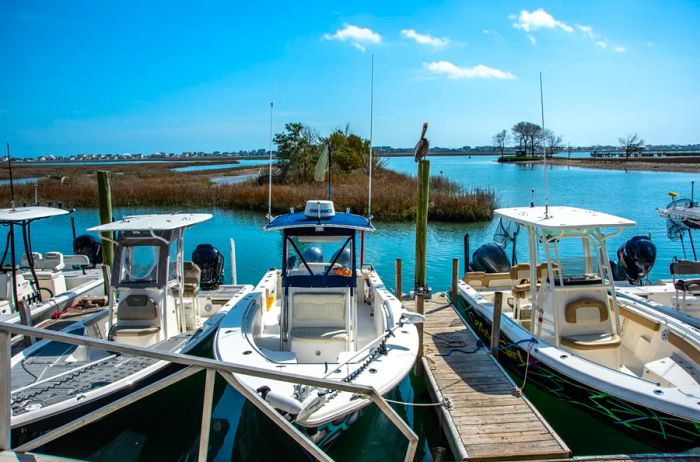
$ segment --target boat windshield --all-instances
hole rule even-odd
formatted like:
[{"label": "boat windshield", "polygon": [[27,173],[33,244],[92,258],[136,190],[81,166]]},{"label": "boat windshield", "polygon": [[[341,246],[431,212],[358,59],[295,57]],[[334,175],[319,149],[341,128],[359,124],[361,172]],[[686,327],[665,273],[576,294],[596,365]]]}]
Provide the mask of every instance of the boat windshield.
[{"label": "boat windshield", "polygon": [[330,275],[352,276],[352,261],[353,257],[352,240],[346,236],[293,236],[288,239],[293,245],[288,245],[287,258],[287,275],[299,274]]},{"label": "boat windshield", "polygon": [[154,284],[157,282],[159,255],[160,250],[159,246],[141,245],[136,246],[128,246],[124,247],[120,264],[120,283]]},{"label": "boat windshield", "polygon": [[560,275],[565,285],[590,284],[597,282],[601,282],[599,276],[598,254],[602,249],[594,244],[592,240],[586,239],[571,238],[558,240],[554,245],[557,249],[557,252],[552,252],[551,256],[553,265],[555,283],[560,284]]}]

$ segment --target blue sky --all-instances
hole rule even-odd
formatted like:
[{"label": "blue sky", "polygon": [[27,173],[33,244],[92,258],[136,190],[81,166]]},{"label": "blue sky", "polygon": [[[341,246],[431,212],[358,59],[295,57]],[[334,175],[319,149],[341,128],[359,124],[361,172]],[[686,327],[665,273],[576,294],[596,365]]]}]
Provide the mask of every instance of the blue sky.
[{"label": "blue sky", "polygon": [[412,146],[424,120],[430,121],[429,137],[433,146],[488,145],[494,133],[524,119],[540,123],[538,72],[544,77],[545,123],[571,144],[617,144],[617,138],[637,131],[648,143],[700,143],[700,3],[688,1],[515,2],[419,1],[230,2],[134,1],[0,1],[0,40],[3,60],[0,75],[0,139],[9,141],[15,153],[30,155],[45,153],[239,150],[268,147],[269,103],[275,89],[274,131],[280,131],[285,122],[300,121],[325,134],[348,123],[354,132],[369,137],[370,63],[373,54],[375,63],[374,145]]}]

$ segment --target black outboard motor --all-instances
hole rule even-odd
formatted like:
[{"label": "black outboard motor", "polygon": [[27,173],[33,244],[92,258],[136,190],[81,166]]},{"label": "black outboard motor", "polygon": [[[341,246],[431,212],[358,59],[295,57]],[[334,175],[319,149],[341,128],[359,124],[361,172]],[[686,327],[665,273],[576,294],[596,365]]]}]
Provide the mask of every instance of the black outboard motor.
[{"label": "black outboard motor", "polygon": [[473,271],[482,271],[488,273],[497,273],[510,271],[511,265],[503,247],[498,243],[493,242],[491,243],[483,244],[474,251],[472,258],[471,267]]},{"label": "black outboard motor", "polygon": [[204,290],[215,290],[223,283],[224,267],[224,257],[218,250],[210,244],[199,244],[192,253],[192,261],[200,268],[201,272],[200,287]]},{"label": "black outboard motor", "polygon": [[101,242],[94,236],[89,234],[85,234],[76,237],[73,242],[73,250],[74,254],[87,256],[92,267],[103,262],[101,250]]},{"label": "black outboard motor", "polygon": [[648,236],[634,236],[619,247],[617,251],[618,263],[616,266],[616,280],[627,280],[633,283],[641,283],[641,280],[649,274],[655,262],[656,256],[656,248]]}]

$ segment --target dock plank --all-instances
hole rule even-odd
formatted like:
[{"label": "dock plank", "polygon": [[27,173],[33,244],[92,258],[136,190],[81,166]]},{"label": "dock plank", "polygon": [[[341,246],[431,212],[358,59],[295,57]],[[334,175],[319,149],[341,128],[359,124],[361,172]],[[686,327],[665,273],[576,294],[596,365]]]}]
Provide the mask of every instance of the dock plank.
[{"label": "dock plank", "polygon": [[[571,451],[524,396],[514,396],[513,391],[515,385],[507,374],[484,347],[473,352],[481,342],[459,316],[444,295],[440,294],[424,302],[426,321],[423,326],[424,372],[431,394],[435,399],[449,398],[453,405],[451,409],[440,408],[442,426],[455,457],[462,460],[479,461],[529,459],[551,459],[569,457]],[[415,310],[415,301],[404,301],[408,309]]]}]

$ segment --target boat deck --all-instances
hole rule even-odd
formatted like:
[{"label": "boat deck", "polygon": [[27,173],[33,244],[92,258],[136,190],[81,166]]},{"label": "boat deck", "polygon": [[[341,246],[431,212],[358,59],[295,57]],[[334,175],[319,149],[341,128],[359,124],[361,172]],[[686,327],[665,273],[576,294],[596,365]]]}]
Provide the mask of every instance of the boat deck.
[{"label": "boat deck", "polygon": [[[455,348],[469,352],[476,349],[477,337],[459,316],[445,296],[441,294],[425,301],[424,310],[426,318],[423,341],[424,355],[422,360],[425,376],[434,399],[449,398],[452,402],[452,409],[440,408],[440,416],[443,430],[457,459],[475,461],[561,458],[570,456],[570,450],[524,395],[518,398],[512,394],[515,385],[506,372],[490,354],[487,348],[482,348],[471,354],[459,353]],[[408,309],[415,310],[415,301],[405,301]],[[462,341],[457,348],[450,341]]]},{"label": "boat deck", "polygon": [[[156,363],[155,359],[143,357],[114,354],[104,355],[100,358],[74,361],[71,356],[77,347],[50,341],[38,354],[27,357],[14,366],[11,371],[12,399],[11,403],[13,416],[18,416],[33,409],[45,407],[79,395],[98,387],[105,386],[123,379]],[[180,349],[195,332],[191,331],[170,338],[154,346],[155,350],[174,352]]]}]

